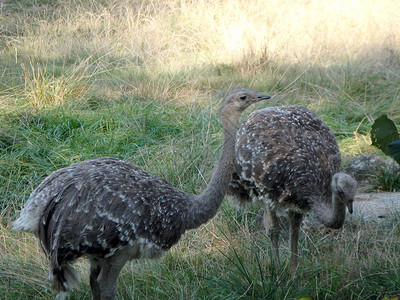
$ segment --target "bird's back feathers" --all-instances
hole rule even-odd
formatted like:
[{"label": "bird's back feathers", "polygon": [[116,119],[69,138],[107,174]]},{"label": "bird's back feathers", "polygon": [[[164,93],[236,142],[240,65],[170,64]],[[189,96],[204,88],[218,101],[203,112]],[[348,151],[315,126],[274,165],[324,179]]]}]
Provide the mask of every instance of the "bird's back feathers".
[{"label": "bird's back feathers", "polygon": [[238,131],[236,145],[236,167],[228,194],[239,195],[239,199],[246,200],[257,198],[259,194],[267,194],[270,200],[276,199],[297,205],[300,209],[309,207],[306,200],[309,196],[324,193],[329,197],[330,184],[333,174],[339,171],[340,161],[340,152],[333,134],[326,124],[311,111],[301,106],[290,106],[286,107],[273,107],[253,112],[240,127]]}]

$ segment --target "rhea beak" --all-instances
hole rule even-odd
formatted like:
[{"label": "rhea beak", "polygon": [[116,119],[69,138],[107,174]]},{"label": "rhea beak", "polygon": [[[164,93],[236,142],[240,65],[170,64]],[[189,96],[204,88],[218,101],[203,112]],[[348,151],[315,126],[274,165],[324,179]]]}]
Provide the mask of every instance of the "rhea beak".
[{"label": "rhea beak", "polygon": [[348,199],[348,200],[346,204],[346,205],[350,214],[354,213],[353,212],[353,199]]},{"label": "rhea beak", "polygon": [[268,95],[259,95],[259,93],[256,97],[257,101],[256,99],[257,102],[263,100],[269,99],[272,97]]}]

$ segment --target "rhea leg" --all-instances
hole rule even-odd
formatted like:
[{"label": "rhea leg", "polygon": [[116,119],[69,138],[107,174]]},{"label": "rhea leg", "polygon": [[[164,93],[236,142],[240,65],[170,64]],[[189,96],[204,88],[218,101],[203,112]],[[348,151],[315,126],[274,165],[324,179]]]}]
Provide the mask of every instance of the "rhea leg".
[{"label": "rhea leg", "polygon": [[101,269],[97,277],[97,283],[99,287],[100,292],[100,296],[99,300],[110,300],[114,299],[114,297],[117,291],[117,280],[120,272],[122,268],[128,260],[127,256],[115,254],[115,255],[102,261],[101,264]]},{"label": "rhea leg", "polygon": [[273,257],[274,257],[275,263],[277,270],[280,270],[279,246],[279,238],[281,230],[279,219],[276,215],[276,213],[267,206],[265,206],[263,220],[266,233],[270,235],[271,243],[272,243]]},{"label": "rhea leg", "polygon": [[98,281],[98,277],[101,271],[101,264],[96,260],[91,260],[90,269],[90,283],[92,294],[92,299],[94,300],[101,299],[100,296],[100,287]]},{"label": "rhea leg", "polygon": [[290,267],[290,274],[292,278],[294,277],[297,269],[298,263],[297,264],[298,258],[298,245],[299,229],[302,221],[303,215],[299,213],[291,211],[289,213],[290,239],[291,258]]}]

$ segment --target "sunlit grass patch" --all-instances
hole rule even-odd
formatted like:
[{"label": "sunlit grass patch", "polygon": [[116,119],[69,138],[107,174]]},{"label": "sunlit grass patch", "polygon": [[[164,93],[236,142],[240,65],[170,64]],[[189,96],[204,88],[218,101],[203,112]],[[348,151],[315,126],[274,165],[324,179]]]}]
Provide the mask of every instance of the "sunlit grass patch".
[{"label": "sunlit grass patch", "polygon": [[37,66],[31,64],[29,67],[22,65],[24,76],[24,96],[28,101],[28,103],[36,107],[43,108],[43,107],[54,106],[64,104],[67,99],[78,99],[83,96],[87,87],[82,78],[74,78],[73,74],[69,76],[60,76],[56,77],[53,75],[46,74],[44,70]]}]

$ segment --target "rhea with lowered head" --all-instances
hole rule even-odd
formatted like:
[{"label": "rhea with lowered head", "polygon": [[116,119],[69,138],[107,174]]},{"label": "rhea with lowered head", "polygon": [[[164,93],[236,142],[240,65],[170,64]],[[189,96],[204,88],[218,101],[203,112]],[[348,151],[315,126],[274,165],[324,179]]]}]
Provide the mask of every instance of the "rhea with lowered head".
[{"label": "rhea with lowered head", "polygon": [[232,181],[228,189],[228,197],[241,203],[261,201],[264,205],[264,224],[271,238],[274,259],[278,268],[280,268],[278,242],[281,229],[280,217],[286,217],[289,222],[289,234],[291,254],[290,271],[292,278],[297,268],[298,242],[299,230],[304,214],[313,211],[320,222],[328,227],[337,229],[343,226],[347,209],[352,214],[352,204],[357,188],[357,183],[350,175],[340,172],[341,156],[337,143],[332,132],[324,122],[311,111],[301,106],[289,106],[287,107],[272,107],[253,112],[238,129],[236,147],[235,169]]},{"label": "rhea with lowered head", "polygon": [[224,197],[233,172],[235,139],[239,117],[244,110],[252,104],[271,97],[266,95],[260,95],[246,89],[234,89],[224,99],[220,107],[220,116],[223,132],[223,142],[220,159],[205,190],[199,195],[188,194],[173,187],[165,180],[149,174],[129,163],[115,158],[98,158],[87,160],[53,172],[32,192],[18,219],[12,223],[13,230],[31,232],[39,238],[42,247],[51,264],[49,278],[58,292],[58,297],[63,298],[66,292],[78,285],[79,275],[70,264],[79,257],[84,256],[90,260],[90,283],[93,299],[100,300],[113,299],[116,293],[118,275],[127,261],[142,258],[157,258],[161,256],[175,244],[186,230],[197,228],[215,215]]}]

